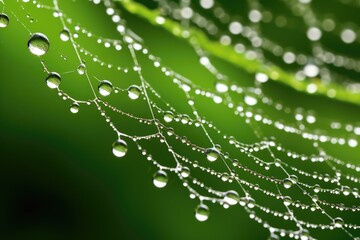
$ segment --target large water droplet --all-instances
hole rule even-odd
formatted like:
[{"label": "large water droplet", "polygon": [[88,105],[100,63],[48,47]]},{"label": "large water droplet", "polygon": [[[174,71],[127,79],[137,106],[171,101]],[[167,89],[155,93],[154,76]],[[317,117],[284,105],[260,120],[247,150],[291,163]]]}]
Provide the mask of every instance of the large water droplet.
[{"label": "large water droplet", "polygon": [[34,33],[30,38],[28,42],[28,48],[31,53],[37,56],[41,56],[45,54],[48,51],[50,44],[48,39],[44,34],[40,33]]},{"label": "large water droplet", "polygon": [[201,222],[206,221],[209,217],[210,212],[208,207],[206,205],[202,204],[200,204],[200,206],[199,204],[195,210],[195,216],[197,220]]},{"label": "large water droplet", "polygon": [[83,63],[82,63],[78,66],[77,70],[78,74],[82,75],[85,74],[86,69],[86,65]]},{"label": "large water droplet", "polygon": [[46,83],[49,88],[54,89],[58,88],[61,82],[61,77],[58,73],[54,72],[50,72],[47,76],[46,79]]},{"label": "large water droplet", "polygon": [[181,176],[185,178],[189,177],[190,175],[190,169],[188,167],[184,166],[181,168]]},{"label": "large water droplet", "polygon": [[133,100],[135,100],[139,98],[141,94],[141,91],[139,87],[135,85],[132,85],[127,89],[128,93],[128,97]]},{"label": "large water droplet", "polygon": [[158,188],[162,188],[166,186],[168,181],[168,177],[166,172],[162,170],[160,170],[156,172],[153,177],[153,184]]},{"label": "large water droplet", "polygon": [[173,121],[174,117],[174,114],[172,112],[168,111],[167,110],[164,114],[164,120],[165,122],[169,122]]},{"label": "large water droplet", "polygon": [[338,217],[334,219],[333,218],[333,223],[335,228],[341,228],[343,226],[344,222],[342,218]]},{"label": "large water droplet", "polygon": [[9,19],[7,15],[3,13],[1,13],[0,16],[0,28],[5,28],[7,27],[9,23]]},{"label": "large water droplet", "polygon": [[210,149],[206,149],[205,154],[208,160],[212,162],[216,161],[219,157],[220,156],[220,152],[215,148],[208,148]]},{"label": "large water droplet", "polygon": [[112,146],[112,150],[113,154],[117,157],[121,157],[125,156],[128,149],[126,142],[120,139],[116,141],[115,141]]},{"label": "large water droplet", "polygon": [[231,190],[227,192],[226,193],[224,197],[224,200],[227,204],[232,205],[236,205],[238,202],[240,198],[239,197],[238,193],[232,190]]},{"label": "large water droplet", "polygon": [[293,183],[291,180],[292,179],[287,178],[283,180],[283,184],[284,188],[288,189],[292,187]]},{"label": "large water droplet", "polygon": [[70,108],[70,112],[75,114],[79,112],[79,108],[80,108],[79,104],[76,102],[75,102],[71,104]]},{"label": "large water droplet", "polygon": [[106,80],[102,80],[99,84],[98,86],[98,90],[99,92],[102,96],[106,96],[110,95],[113,89],[112,83],[110,81]]},{"label": "large water droplet", "polygon": [[69,30],[65,29],[61,31],[60,34],[60,39],[65,42],[70,40],[70,34]]}]

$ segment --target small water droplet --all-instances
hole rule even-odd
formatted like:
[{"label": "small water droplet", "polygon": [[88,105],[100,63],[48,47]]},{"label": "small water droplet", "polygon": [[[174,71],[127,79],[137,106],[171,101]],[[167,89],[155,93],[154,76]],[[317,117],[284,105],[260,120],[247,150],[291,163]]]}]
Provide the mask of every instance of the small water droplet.
[{"label": "small water droplet", "polygon": [[287,178],[283,180],[283,184],[284,188],[288,189],[292,187],[293,183],[291,180],[292,179]]},{"label": "small water droplet", "polygon": [[79,112],[79,108],[80,108],[79,104],[76,102],[75,102],[71,104],[70,109],[71,113],[74,113],[75,114]]},{"label": "small water droplet", "polygon": [[45,54],[48,50],[50,46],[49,40],[48,39],[44,34],[40,33],[34,33],[30,38],[28,42],[28,48],[31,53],[37,56],[41,56]]},{"label": "small water droplet", "polygon": [[58,73],[54,72],[50,72],[47,76],[46,79],[46,83],[49,88],[54,89],[58,88],[61,82],[61,77]]},{"label": "small water droplet", "polygon": [[190,175],[190,169],[188,167],[184,166],[181,168],[181,176],[185,178],[189,177]]},{"label": "small water droplet", "polygon": [[168,111],[167,110],[164,114],[164,121],[167,122],[172,122],[174,118],[174,114],[172,112]]},{"label": "small water droplet", "polygon": [[197,220],[201,222],[206,221],[209,217],[210,212],[208,207],[204,204],[201,204],[197,206],[195,210],[195,216]]},{"label": "small water droplet", "polygon": [[335,228],[342,228],[342,227],[344,223],[343,219],[339,217],[338,217],[334,219],[333,218],[333,223]]},{"label": "small water droplet", "polygon": [[239,200],[239,196],[237,192],[232,190],[231,190],[227,192],[226,193],[224,197],[224,201],[228,204],[231,205],[235,205],[237,204]]},{"label": "small water droplet", "polygon": [[126,155],[128,148],[126,142],[120,139],[116,141],[115,141],[112,146],[112,150],[113,154],[117,157],[122,157]]},{"label": "small water droplet", "polygon": [[153,177],[153,184],[158,188],[162,188],[166,186],[168,181],[168,177],[166,172],[162,170],[160,170],[156,172]]},{"label": "small water droplet", "polygon": [[210,149],[206,149],[205,154],[208,160],[212,162],[216,161],[219,157],[220,156],[220,152],[215,148],[208,148]]},{"label": "small water droplet", "polygon": [[139,98],[141,94],[141,91],[139,87],[135,85],[132,85],[127,89],[128,93],[128,97],[133,100],[135,100]]},{"label": "small water droplet", "polygon": [[68,29],[63,29],[60,33],[60,39],[65,42],[70,40],[70,33]]},{"label": "small water droplet", "polygon": [[102,80],[99,84],[98,86],[98,90],[99,92],[102,96],[106,96],[110,95],[113,89],[112,83],[110,81],[106,80]]},{"label": "small water droplet", "polygon": [[77,70],[78,74],[82,75],[85,74],[86,69],[86,65],[83,63],[82,63],[78,66]]},{"label": "small water droplet", "polygon": [[0,16],[0,28],[6,28],[8,26],[9,22],[9,18],[5,13],[1,13]]}]

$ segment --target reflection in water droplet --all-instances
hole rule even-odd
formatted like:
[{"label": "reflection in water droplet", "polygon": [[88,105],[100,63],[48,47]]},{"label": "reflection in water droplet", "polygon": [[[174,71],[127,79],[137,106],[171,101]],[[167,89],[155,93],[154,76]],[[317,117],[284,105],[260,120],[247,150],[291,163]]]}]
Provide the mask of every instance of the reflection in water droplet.
[{"label": "reflection in water droplet", "polygon": [[106,96],[110,95],[113,89],[112,83],[110,81],[106,80],[102,80],[99,84],[98,86],[98,90],[99,92],[102,96]]},{"label": "reflection in water droplet", "polygon": [[61,77],[58,73],[54,72],[50,72],[47,76],[46,79],[46,83],[49,88],[54,89],[58,88],[61,82]]},{"label": "reflection in water droplet", "polygon": [[6,28],[8,26],[9,22],[9,18],[6,14],[2,13],[0,15],[0,28]]},{"label": "reflection in water droplet", "polygon": [[117,157],[122,157],[126,155],[128,148],[126,142],[120,139],[116,141],[115,141],[112,146],[112,150],[113,154]]},{"label": "reflection in water droplet", "polygon": [[153,184],[158,188],[162,188],[166,186],[168,181],[168,177],[166,172],[162,170],[160,170],[154,174],[153,179]]},{"label": "reflection in water droplet", "polygon": [[50,44],[48,39],[44,34],[40,33],[34,33],[30,38],[28,42],[28,48],[31,53],[37,56],[41,56],[45,54],[48,51]]}]

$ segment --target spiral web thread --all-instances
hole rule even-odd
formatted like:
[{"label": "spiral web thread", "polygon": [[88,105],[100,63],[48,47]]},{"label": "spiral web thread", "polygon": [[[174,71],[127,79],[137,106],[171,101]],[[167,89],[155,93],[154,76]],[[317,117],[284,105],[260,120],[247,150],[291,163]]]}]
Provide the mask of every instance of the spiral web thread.
[{"label": "spiral web thread", "polygon": [[[197,200],[199,205],[195,209],[197,219],[202,222],[208,219],[211,205],[218,204],[225,208],[242,207],[252,219],[268,230],[270,240],[285,237],[300,239],[315,239],[317,231],[341,230],[348,239],[358,239],[360,226],[356,218],[360,211],[358,186],[360,167],[329,155],[324,146],[338,146],[344,151],[359,147],[360,123],[344,123],[323,118],[314,111],[286,105],[266,95],[263,86],[271,79],[281,77],[276,71],[266,72],[249,72],[254,80],[251,86],[242,86],[224,72],[213,63],[211,56],[191,34],[191,28],[200,29],[210,38],[224,46],[231,46],[235,52],[249,60],[260,59],[264,65],[271,63],[267,55],[272,54],[288,65],[296,65],[297,71],[293,74],[298,80],[308,84],[306,90],[310,94],[316,93],[318,85],[310,80],[315,76],[325,83],[336,82],[353,93],[359,93],[359,83],[343,74],[340,69],[360,73],[360,60],[335,53],[323,46],[320,40],[324,31],[338,35],[345,45],[360,41],[354,30],[335,27],[332,19],[318,20],[309,1],[283,0],[284,5],[288,7],[295,16],[302,16],[306,26],[312,54],[292,51],[261,34],[260,22],[276,22],[281,28],[285,23],[281,16],[273,16],[260,1],[249,1],[248,23],[239,16],[232,16],[220,3],[209,0],[193,1],[153,0],[161,10],[154,20],[156,25],[160,26],[170,19],[180,24],[181,29],[176,29],[184,39],[190,39],[189,43],[198,57],[199,67],[203,67],[213,76],[212,87],[203,87],[198,80],[189,78],[173,70],[147,48],[141,37],[129,27],[122,15],[123,5],[134,3],[130,1],[92,0],[89,4],[102,5],[118,34],[118,39],[105,38],[73,22],[72,18],[62,11],[57,0],[53,0],[53,5],[45,5],[38,1],[18,1],[24,11],[31,4],[44,11],[50,10],[61,23],[62,30],[67,30],[63,40],[71,44],[79,65],[72,67],[72,71],[62,73],[64,83],[72,73],[88,82],[93,98],[80,100],[63,91],[58,85],[55,89],[61,98],[72,103],[70,109],[75,114],[81,106],[96,107],[118,138],[113,147],[114,156],[122,157],[129,151],[136,151],[127,145],[131,141],[149,162],[159,169],[153,176],[154,186],[165,187],[169,178],[178,178],[189,192],[191,198]],[[250,129],[253,136],[236,135],[224,128],[224,124],[212,122],[205,109],[198,108],[197,102],[205,102],[215,109],[220,109],[231,113],[232,121],[239,121],[239,126]],[[114,55],[128,58],[129,66],[119,66],[111,60],[103,60],[92,50],[86,49],[80,39],[96,42],[99,49],[107,49]],[[113,78],[106,85],[90,66],[91,65],[124,75],[131,74],[132,87],[127,88]],[[178,92],[175,98],[164,97],[149,74],[143,70],[143,65],[152,65],[154,73]],[[287,147],[278,141],[276,133],[291,136],[292,140],[308,144],[308,152]],[[125,118],[140,126],[147,126],[149,133],[141,135],[132,133],[117,120]],[[117,95],[127,95],[144,111],[125,108],[115,99]],[[153,145],[169,153],[165,162],[157,158]],[[311,222],[311,214],[323,215],[322,222]],[[10,9],[13,16],[31,33],[30,26],[20,21],[17,15]],[[188,108],[178,107],[176,101],[187,101]],[[46,73],[51,74],[47,64],[42,58],[41,63]],[[329,88],[328,97],[334,97],[337,91]],[[353,7],[360,7],[355,0],[346,3]],[[327,128],[321,129],[316,127],[318,122]],[[1,1],[5,13],[6,2]],[[267,201],[273,202],[270,207],[266,206]],[[267,128],[276,134],[266,133]],[[278,218],[273,224],[269,219]],[[91,64],[84,63],[90,58]],[[270,116],[275,111],[277,116]]]}]

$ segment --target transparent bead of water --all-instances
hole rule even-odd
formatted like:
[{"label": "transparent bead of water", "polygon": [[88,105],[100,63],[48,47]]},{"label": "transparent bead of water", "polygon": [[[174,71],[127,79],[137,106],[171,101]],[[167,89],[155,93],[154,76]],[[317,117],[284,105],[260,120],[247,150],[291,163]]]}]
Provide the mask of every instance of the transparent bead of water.
[{"label": "transparent bead of water", "polygon": [[167,110],[164,114],[164,121],[167,122],[172,122],[174,118],[174,114],[172,112],[168,111]]},{"label": "transparent bead of water", "polygon": [[153,184],[158,188],[162,188],[166,186],[168,181],[168,177],[166,172],[162,170],[160,170],[156,172],[153,177]]},{"label": "transparent bead of water", "polygon": [[342,228],[342,227],[344,224],[344,222],[342,218],[338,217],[333,219],[333,223],[335,228]]},{"label": "transparent bead of water", "polygon": [[65,42],[66,42],[70,40],[70,33],[68,29],[63,29],[60,33],[60,39]]},{"label": "transparent bead of water", "polygon": [[29,40],[28,41],[28,48],[31,53],[37,56],[41,56],[43,55],[49,50],[50,44],[48,39],[44,34],[40,33],[35,33],[31,35]]},{"label": "transparent bead of water", "polygon": [[202,222],[207,220],[209,218],[210,212],[208,207],[205,204],[201,204],[197,206],[195,210],[195,217],[198,221]]},{"label": "transparent bead of water", "polygon": [[188,167],[184,166],[181,168],[181,176],[185,178],[189,177],[190,175],[190,169]]},{"label": "transparent bead of water", "polygon": [[126,142],[120,139],[119,139],[115,141],[112,146],[112,150],[113,154],[117,157],[122,157],[126,155],[128,148]]},{"label": "transparent bead of water", "polygon": [[139,87],[135,85],[131,85],[127,90],[128,93],[128,97],[133,100],[135,100],[139,98],[141,94],[141,92],[140,87]]},{"label": "transparent bead of water", "polygon": [[71,104],[70,108],[70,112],[75,114],[79,112],[79,108],[80,108],[79,104],[76,102],[75,102]]},{"label": "transparent bead of water", "polygon": [[210,162],[214,162],[215,161],[219,158],[220,154],[220,152],[215,148],[208,148],[210,149],[206,149],[205,154],[207,158]]},{"label": "transparent bead of water", "polygon": [[86,69],[86,65],[83,63],[82,63],[78,66],[77,70],[78,74],[82,75],[85,74]]},{"label": "transparent bead of water", "polygon": [[103,96],[107,96],[110,95],[113,90],[113,87],[111,82],[107,80],[103,80],[99,83],[98,88],[99,93]]},{"label": "transparent bead of water", "polygon": [[216,82],[215,87],[216,91],[220,93],[223,93],[228,92],[229,89],[228,82],[224,80],[220,80]]},{"label": "transparent bead of water", "polygon": [[0,28],[6,28],[8,26],[9,22],[10,21],[8,16],[4,13],[1,13],[0,16]]},{"label": "transparent bead of water", "polygon": [[285,196],[283,199],[283,204],[286,206],[290,206],[291,205],[293,201],[292,200],[289,196]]},{"label": "transparent bead of water", "polygon": [[46,83],[49,88],[54,89],[58,88],[61,82],[61,77],[58,73],[54,72],[50,72],[47,76],[46,79]]},{"label": "transparent bead of water", "polygon": [[239,201],[240,198],[237,192],[236,191],[230,190],[231,191],[227,191],[224,197],[224,200],[227,204],[232,205],[236,205]]},{"label": "transparent bead of water", "polygon": [[287,178],[283,180],[283,184],[284,188],[288,189],[292,187],[293,183],[291,180],[292,179]]}]

